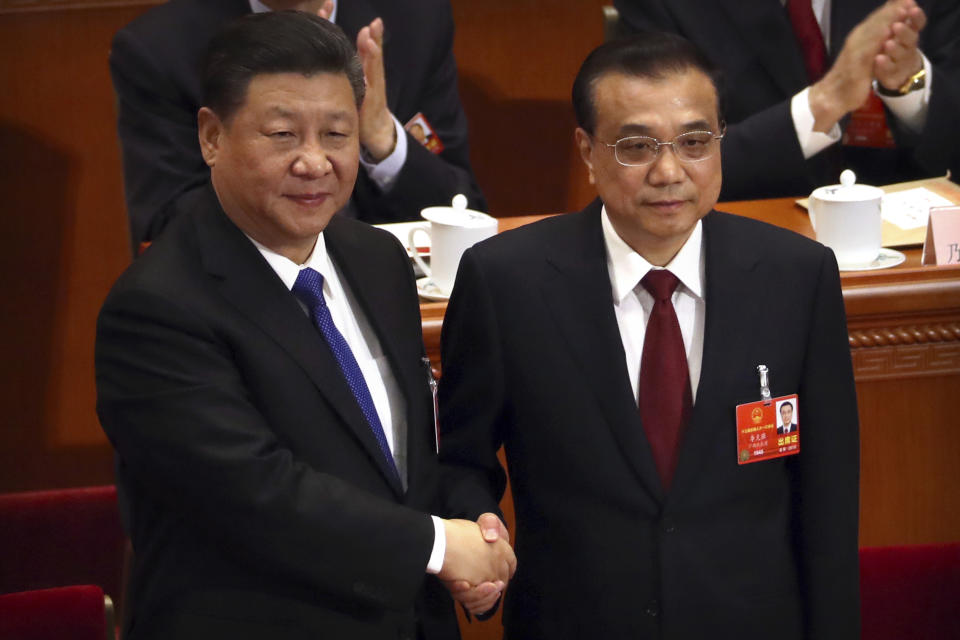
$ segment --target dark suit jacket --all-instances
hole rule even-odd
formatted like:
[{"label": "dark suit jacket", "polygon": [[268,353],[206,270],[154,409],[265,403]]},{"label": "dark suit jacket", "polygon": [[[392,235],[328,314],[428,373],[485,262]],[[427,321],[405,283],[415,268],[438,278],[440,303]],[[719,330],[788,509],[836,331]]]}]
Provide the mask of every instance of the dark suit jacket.
[{"label": "dark suit jacket", "polygon": [[[638,412],[615,315],[600,222],[599,201],[581,212],[548,219],[486,240],[464,254],[444,323],[442,339],[444,373],[440,383],[442,419],[441,459],[449,508],[467,517],[497,506],[505,480],[495,452],[504,444],[517,519],[516,546],[518,570],[506,593],[504,621],[510,639],[651,638],[700,640],[718,635],[743,639],[856,638],[859,632],[857,549],[858,489],[858,421],[843,304],[834,254],[823,246],[782,229],[714,211],[703,220],[706,261],[705,341],[699,389],[669,495],[662,488]],[[796,456],[738,466],[734,406],[760,399],[757,364],[769,366],[774,396],[797,392],[806,424],[801,453]]]},{"label": "dark suit jacket", "polygon": [[789,427],[789,431],[785,431],[785,426],[780,424],[777,428],[777,434],[783,435],[785,432],[794,433],[798,431],[798,428],[796,424],[792,423]]},{"label": "dark suit jacket", "polygon": [[432,545],[438,467],[435,458],[431,395],[428,390],[416,293],[405,253],[390,235],[336,215],[325,231],[327,247],[379,337],[407,403],[409,486],[405,493],[386,471],[384,458],[328,347],[298,303],[250,241],[226,218],[209,186],[190,197],[167,232],[119,278],[102,308],[97,329],[96,360],[98,415],[118,455],[118,480],[137,558],[132,580],[133,617],[130,638],[410,638],[418,621],[429,638],[458,638],[454,609],[441,584],[424,573]]},{"label": "dark suit jacket", "polygon": [[[805,162],[790,115],[790,98],[810,83],[785,10],[779,0],[717,0],[709,3],[696,0],[614,0],[622,21],[628,28],[662,30],[680,34],[695,43],[723,73],[722,104],[729,131],[723,142],[724,185],[720,200],[803,195],[820,185],[837,183],[841,168],[854,168],[861,183],[879,184],[944,175],[948,169],[960,176],[960,62],[960,4],[953,0],[917,0],[930,20],[921,35],[920,48],[933,64],[932,92],[926,127],[919,135],[909,132],[888,113],[898,150],[864,149],[834,145]],[[831,57],[837,56],[849,31],[880,4],[883,0],[834,0],[831,11]]]},{"label": "dark suit jacket", "polygon": [[[133,246],[156,237],[174,212],[173,203],[183,193],[203,186],[210,175],[199,150],[196,113],[201,105],[200,67],[205,49],[215,33],[228,21],[251,12],[248,0],[172,0],[143,14],[116,34],[110,56],[110,67],[118,102],[118,128],[123,155],[125,190]],[[457,192],[467,195],[472,208],[485,210],[486,206],[470,168],[467,139],[467,124],[458,95],[456,67],[452,49],[454,27],[448,0],[418,0],[400,3],[389,0],[346,0],[339,3],[337,22],[353,42],[358,31],[380,15],[385,23],[385,68],[388,106],[402,124],[421,110],[437,132],[445,148],[439,156],[428,151],[409,134],[407,161],[387,193],[381,192],[361,167],[352,200],[347,208],[352,216],[373,223],[417,219],[422,207],[448,204]]]}]

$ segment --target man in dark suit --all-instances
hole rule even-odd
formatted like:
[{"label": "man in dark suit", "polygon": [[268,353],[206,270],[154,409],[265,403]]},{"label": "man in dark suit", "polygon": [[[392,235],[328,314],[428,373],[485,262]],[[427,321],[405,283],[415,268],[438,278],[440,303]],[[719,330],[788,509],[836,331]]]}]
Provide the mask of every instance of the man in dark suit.
[{"label": "man in dark suit", "polygon": [[[714,66],[722,70],[721,98],[728,126],[723,152],[725,171],[721,200],[805,195],[818,186],[837,183],[840,170],[852,167],[863,184],[882,184],[944,175],[948,171],[960,176],[960,6],[955,0],[827,0],[810,4],[810,0],[721,0],[706,3],[695,0],[614,0],[623,24],[631,30],[664,30],[684,36],[702,49]],[[804,51],[796,34],[804,10],[811,24],[807,31],[822,41],[824,76],[805,64]],[[854,112],[874,92],[876,113]],[[885,136],[873,137],[884,114],[893,141]]]},{"label": "man in dark suit", "polygon": [[[444,486],[450,504],[465,518],[496,508],[506,481],[496,453],[504,445],[517,519],[516,550],[520,565],[505,597],[504,622],[508,639],[651,638],[700,640],[716,635],[744,639],[856,638],[859,630],[857,551],[858,459],[857,410],[837,263],[830,249],[786,230],[712,210],[721,187],[718,97],[705,60],[685,41],[668,33],[605,44],[588,56],[575,82],[576,140],[600,199],[580,212],[549,218],[482,242],[464,254],[443,326],[440,392]],[[801,453],[741,465],[735,407],[761,401],[760,365],[774,397],[797,393],[806,419]]]},{"label": "man in dark suit", "polygon": [[434,422],[417,300],[407,255],[390,234],[335,214],[350,196],[359,165],[359,110],[364,87],[361,63],[340,28],[318,17],[298,11],[247,16],[215,38],[206,68],[205,103],[198,116],[202,155],[211,169],[211,183],[181,200],[169,230],[119,278],[104,304],[97,327],[96,370],[99,418],[117,453],[119,490],[136,557],[131,580],[133,609],[128,638],[457,638],[457,626],[451,602],[440,580],[475,585],[474,611],[490,607],[508,577],[515,559],[505,541],[485,542],[478,523],[438,519]]},{"label": "man in dark suit", "polygon": [[[314,0],[180,0],[172,0],[145,13],[117,33],[110,53],[110,69],[118,99],[118,128],[123,155],[125,190],[133,248],[158,236],[176,210],[175,201],[183,194],[203,187],[209,174],[197,144],[197,111],[201,103],[200,60],[212,36],[229,21],[257,10],[296,8],[329,16],[357,43],[369,84],[367,103],[361,113],[361,169],[353,196],[342,213],[372,223],[419,219],[419,211],[426,206],[447,205],[458,192],[467,195],[471,208],[483,210],[487,207],[470,169],[467,138],[467,124],[458,95],[456,67],[452,49],[454,27],[448,0],[419,0],[399,3],[388,0],[341,0],[334,5]],[[432,153],[402,129],[419,113],[433,129],[443,148],[438,154]]]}]

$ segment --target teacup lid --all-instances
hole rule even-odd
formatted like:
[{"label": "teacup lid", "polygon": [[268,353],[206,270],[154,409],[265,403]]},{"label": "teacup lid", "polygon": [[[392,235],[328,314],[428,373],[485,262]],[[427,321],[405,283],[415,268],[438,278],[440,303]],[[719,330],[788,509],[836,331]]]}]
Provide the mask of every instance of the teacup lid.
[{"label": "teacup lid", "polygon": [[813,191],[811,197],[826,201],[845,202],[856,202],[883,197],[883,190],[877,187],[861,184],[856,184],[856,175],[851,169],[846,169],[840,174],[840,185],[823,186]]},{"label": "teacup lid", "polygon": [[450,207],[438,206],[424,208],[421,212],[421,217],[433,223],[464,227],[483,227],[496,223],[496,219],[484,213],[467,208],[468,201],[466,195],[458,194],[453,197]]}]

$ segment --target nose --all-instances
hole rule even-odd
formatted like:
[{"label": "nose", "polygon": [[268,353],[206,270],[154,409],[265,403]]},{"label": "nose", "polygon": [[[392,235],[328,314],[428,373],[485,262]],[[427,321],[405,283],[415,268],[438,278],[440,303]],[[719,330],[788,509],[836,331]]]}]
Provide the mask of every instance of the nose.
[{"label": "nose", "polygon": [[673,144],[660,146],[660,152],[651,165],[647,175],[647,179],[651,184],[656,185],[674,184],[683,181],[685,174],[685,170],[674,149]]},{"label": "nose", "polygon": [[325,175],[332,172],[333,166],[327,155],[320,146],[315,145],[305,145],[291,166],[291,172],[294,176],[306,179],[314,179]]}]

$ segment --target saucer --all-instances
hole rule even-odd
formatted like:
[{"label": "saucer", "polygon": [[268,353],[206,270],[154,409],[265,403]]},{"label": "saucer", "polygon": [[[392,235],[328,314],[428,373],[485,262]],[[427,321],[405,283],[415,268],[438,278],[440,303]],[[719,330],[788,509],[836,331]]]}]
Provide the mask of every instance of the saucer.
[{"label": "saucer", "polygon": [[445,301],[449,299],[450,295],[437,287],[429,277],[424,277],[417,279],[416,284],[419,296],[430,301]]},{"label": "saucer", "polygon": [[901,264],[906,260],[906,256],[901,252],[887,248],[881,248],[879,255],[876,259],[868,263],[864,263],[848,265],[839,265],[839,271],[866,271],[882,269],[893,267]]}]

